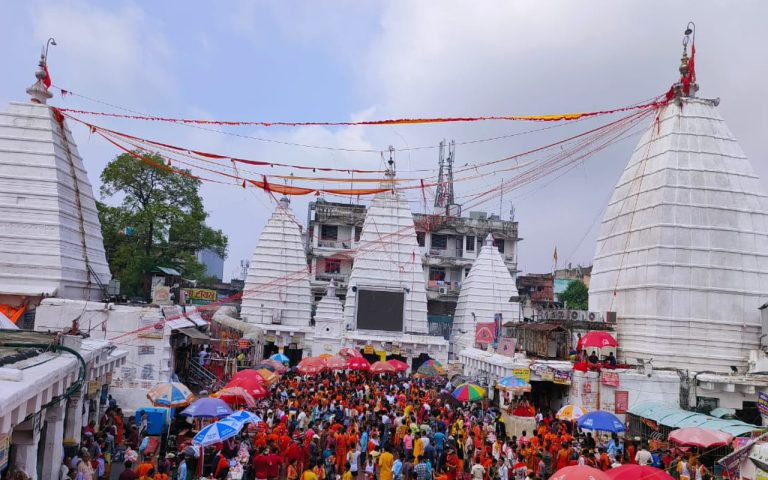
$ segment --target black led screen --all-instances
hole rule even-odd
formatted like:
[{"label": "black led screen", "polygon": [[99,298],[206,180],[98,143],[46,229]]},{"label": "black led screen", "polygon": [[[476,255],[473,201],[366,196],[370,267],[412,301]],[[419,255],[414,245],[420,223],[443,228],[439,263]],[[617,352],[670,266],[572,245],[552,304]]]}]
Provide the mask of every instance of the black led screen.
[{"label": "black led screen", "polygon": [[398,332],[403,332],[404,299],[405,292],[358,289],[356,293],[357,297],[357,328],[363,330],[378,330]]}]

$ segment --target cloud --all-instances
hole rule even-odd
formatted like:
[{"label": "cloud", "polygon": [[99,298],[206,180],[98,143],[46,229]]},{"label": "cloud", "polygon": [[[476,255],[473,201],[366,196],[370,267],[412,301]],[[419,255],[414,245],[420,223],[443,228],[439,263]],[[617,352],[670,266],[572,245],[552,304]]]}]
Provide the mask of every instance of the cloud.
[{"label": "cloud", "polygon": [[111,10],[99,5],[73,0],[72,1],[38,2],[32,4],[30,12],[35,37],[43,41],[50,36],[56,39],[58,46],[51,48],[49,63],[54,82],[66,87],[72,85],[81,91],[105,98],[116,99],[131,98],[126,102],[135,106],[151,104],[152,100],[173,94],[175,82],[171,70],[173,50],[163,33],[163,24],[132,3],[124,3]]}]

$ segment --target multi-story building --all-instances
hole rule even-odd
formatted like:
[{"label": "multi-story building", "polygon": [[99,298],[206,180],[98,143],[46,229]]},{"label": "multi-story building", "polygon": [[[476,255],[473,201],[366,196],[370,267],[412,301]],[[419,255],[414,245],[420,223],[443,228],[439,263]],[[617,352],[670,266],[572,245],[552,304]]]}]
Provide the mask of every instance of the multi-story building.
[{"label": "multi-story building", "polygon": [[[518,222],[502,220],[496,215],[489,215],[485,212],[470,212],[468,217],[419,214],[413,214],[427,291],[429,315],[453,315],[455,310],[461,285],[478,255],[484,238],[490,233],[508,269],[514,277],[517,271]],[[354,255],[358,248],[367,209],[365,205],[330,202],[321,199],[308,205],[308,233],[306,237],[306,249],[312,274],[310,278],[315,301],[321,298],[329,281],[335,279],[340,296],[344,296],[354,259]],[[366,246],[362,248],[376,248],[373,246]]]}]

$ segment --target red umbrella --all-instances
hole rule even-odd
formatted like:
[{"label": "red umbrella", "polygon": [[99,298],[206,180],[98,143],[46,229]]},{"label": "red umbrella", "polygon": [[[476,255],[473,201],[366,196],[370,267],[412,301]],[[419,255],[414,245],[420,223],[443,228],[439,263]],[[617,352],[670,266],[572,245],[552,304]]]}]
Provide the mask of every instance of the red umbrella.
[{"label": "red umbrella", "polygon": [[327,368],[334,370],[343,370],[347,368],[347,362],[346,358],[339,355],[335,355],[325,359]]},{"label": "red umbrella", "polygon": [[242,379],[257,382],[260,384],[264,383],[264,379],[257,370],[249,369],[241,370],[235,373],[231,378],[231,380],[238,380]]},{"label": "red umbrella", "polygon": [[361,357],[362,359],[362,355],[359,351],[349,347],[344,347],[339,350],[338,355],[346,357]]},{"label": "red umbrella", "polygon": [[396,359],[392,359],[387,361],[388,364],[392,365],[395,369],[396,371],[400,372],[404,372],[408,370],[410,366],[406,363],[402,361]]},{"label": "red umbrella", "polygon": [[215,398],[219,398],[227,403],[231,405],[244,404],[250,407],[254,407],[256,404],[254,397],[242,387],[233,387],[224,388],[213,394],[211,396]]},{"label": "red umbrella", "polygon": [[316,374],[320,373],[326,369],[326,359],[319,357],[308,357],[301,360],[298,364],[297,369],[301,374],[306,375]]},{"label": "red umbrella", "polygon": [[582,349],[587,348],[617,347],[618,344],[615,338],[607,332],[603,331],[591,331],[582,337],[580,344]]},{"label": "red umbrella", "polygon": [[232,378],[225,386],[225,388],[240,387],[243,389],[254,398],[265,398],[268,394],[267,390],[263,387],[262,383],[248,378]]},{"label": "red umbrella", "polygon": [[366,371],[370,370],[371,365],[364,357],[360,357],[352,356],[353,357],[348,357],[347,362],[347,369],[351,370],[355,370]]},{"label": "red umbrella", "polygon": [[550,478],[550,480],[610,480],[610,477],[605,473],[598,469],[582,465],[578,465],[574,466],[565,467],[559,470],[553,475]]},{"label": "red umbrella", "polygon": [[684,446],[690,446],[702,448],[708,448],[718,446],[724,446],[730,444],[733,438],[731,434],[717,430],[712,430],[695,427],[686,427],[675,430],[669,434],[669,440]]},{"label": "red umbrella", "polygon": [[605,472],[610,479],[615,480],[674,480],[674,477],[673,477],[664,471],[653,467],[633,464],[626,464],[615,468],[613,468]]},{"label": "red umbrella", "polygon": [[383,361],[378,361],[373,363],[370,368],[370,372],[375,373],[392,373],[396,372],[395,367],[388,363]]}]

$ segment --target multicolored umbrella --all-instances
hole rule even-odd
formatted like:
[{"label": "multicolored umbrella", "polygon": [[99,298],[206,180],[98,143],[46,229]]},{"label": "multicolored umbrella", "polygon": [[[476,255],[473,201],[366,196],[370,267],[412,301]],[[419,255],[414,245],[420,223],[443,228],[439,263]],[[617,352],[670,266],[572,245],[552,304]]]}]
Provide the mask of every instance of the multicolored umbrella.
[{"label": "multicolored umbrella", "polygon": [[572,421],[577,420],[589,412],[583,407],[568,404],[562,407],[556,414],[556,418],[560,420]]},{"label": "multicolored umbrella", "polygon": [[290,363],[290,359],[284,353],[280,352],[273,355],[269,357],[269,359],[277,361],[283,364],[287,364]]},{"label": "multicolored umbrella", "polygon": [[272,367],[269,369],[276,373],[281,374],[287,373],[287,369],[286,365],[281,362],[277,360],[271,359],[265,359],[258,362],[253,368],[256,369],[267,367]]},{"label": "multicolored umbrella", "polygon": [[371,365],[365,357],[351,356],[347,358],[347,369],[351,370],[366,371],[370,370]]},{"label": "multicolored umbrella", "polygon": [[608,477],[612,480],[674,480],[674,478],[665,471],[650,466],[633,464],[627,464],[614,468],[610,469],[605,472]]},{"label": "multicolored umbrella", "polygon": [[158,384],[147,393],[147,397],[155,407],[162,407],[173,408],[187,406],[195,399],[194,395],[186,386],[181,383],[175,382],[166,382]]},{"label": "multicolored umbrella", "polygon": [[410,368],[408,364],[400,360],[394,359],[390,359],[392,360],[387,360],[387,364],[388,363],[394,367],[396,371],[400,372],[404,372],[408,370]]},{"label": "multicolored umbrella", "polygon": [[192,440],[193,445],[203,446],[203,447],[216,444],[221,442],[224,440],[234,437],[242,430],[243,424],[237,421],[224,419],[208,425],[202,429],[200,431]]},{"label": "multicolored umbrella", "polygon": [[573,466],[569,466],[562,468],[550,477],[549,480],[610,480],[610,477],[604,472],[595,468],[584,465],[577,465]]},{"label": "multicolored umbrella", "polygon": [[464,402],[468,402],[480,400],[485,397],[486,390],[477,385],[469,383],[463,383],[456,388],[452,393],[452,396],[458,400]]},{"label": "multicolored umbrella", "polygon": [[225,388],[239,387],[243,389],[255,399],[264,398],[269,394],[262,384],[263,380],[256,380],[252,378],[237,378],[229,381],[225,386]]},{"label": "multicolored umbrella", "polygon": [[301,374],[306,375],[311,375],[320,373],[326,369],[326,363],[324,358],[320,357],[308,357],[301,360],[298,365],[297,369]]},{"label": "multicolored umbrella", "polygon": [[432,359],[426,361],[418,368],[417,373],[422,376],[433,377],[445,375],[445,370],[441,363]]},{"label": "multicolored umbrella", "polygon": [[577,420],[577,426],[582,429],[595,431],[599,431],[615,433],[619,433],[625,431],[626,427],[622,421],[612,413],[604,411],[592,411],[584,415]]},{"label": "multicolored umbrella", "polygon": [[[235,386],[233,387],[226,387],[211,395],[211,397],[220,399],[231,405],[241,405],[243,404],[252,407],[256,405],[254,397],[242,387]],[[258,388],[264,389],[260,385]]]},{"label": "multicolored umbrella", "polygon": [[672,431],[669,435],[669,440],[683,446],[690,446],[702,448],[708,448],[727,445],[731,443],[733,436],[729,433],[717,430],[713,430],[696,427],[686,427]]},{"label": "multicolored umbrella", "polygon": [[378,361],[373,363],[370,367],[370,372],[378,374],[387,373],[395,373],[396,371],[394,367],[390,364],[384,361]]},{"label": "multicolored umbrella", "polygon": [[181,412],[182,415],[191,416],[197,418],[215,418],[228,416],[232,413],[232,409],[221,399],[209,397],[205,397],[197,400]]},{"label": "multicolored umbrella", "polygon": [[335,370],[343,370],[347,369],[347,359],[339,355],[333,355],[333,356],[326,358],[326,364],[328,369]]},{"label": "multicolored umbrella", "polygon": [[523,379],[516,377],[510,376],[500,378],[497,383],[499,388],[508,391],[515,393],[522,393],[531,391],[531,385]]}]

